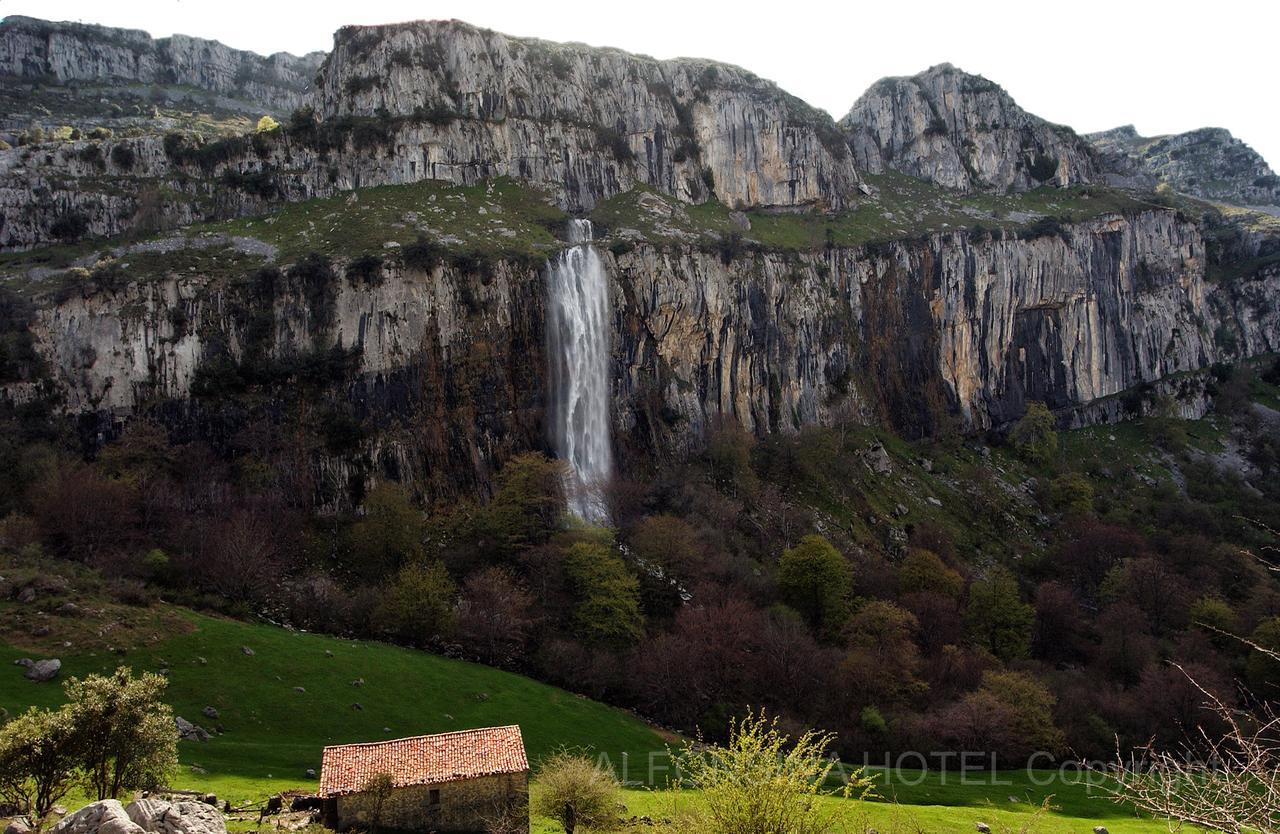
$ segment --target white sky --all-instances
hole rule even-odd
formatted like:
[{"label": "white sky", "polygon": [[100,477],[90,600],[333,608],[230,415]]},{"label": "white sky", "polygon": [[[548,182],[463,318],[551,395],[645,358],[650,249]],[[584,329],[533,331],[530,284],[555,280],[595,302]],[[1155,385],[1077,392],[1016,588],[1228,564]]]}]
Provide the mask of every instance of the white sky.
[{"label": "white sky", "polygon": [[0,0],[0,15],[17,14],[145,29],[157,37],[180,32],[259,52],[328,50],[333,30],[344,24],[373,24],[415,19],[456,18],[511,34],[618,47],[659,57],[698,56],[739,64],[839,118],[869,85],[885,75],[909,75],[945,60],[1003,85],[1027,110],[1085,133],[1132,122],[1144,136],[1209,126],[1225,127],[1280,166],[1280,118],[1277,53],[1280,44],[1280,4],[1272,0],[1122,0],[1054,2],[849,0],[826,3],[797,0],[770,3],[649,0],[634,3],[495,0],[371,0],[303,3],[284,0]]}]

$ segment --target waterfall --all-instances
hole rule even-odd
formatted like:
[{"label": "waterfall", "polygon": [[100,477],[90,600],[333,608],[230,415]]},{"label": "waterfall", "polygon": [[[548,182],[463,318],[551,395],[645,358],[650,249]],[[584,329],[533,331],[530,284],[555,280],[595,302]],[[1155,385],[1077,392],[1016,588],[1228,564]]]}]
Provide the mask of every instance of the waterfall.
[{"label": "waterfall", "polygon": [[610,431],[610,350],[607,276],[599,255],[591,243],[593,233],[590,221],[570,219],[569,246],[548,268],[548,308],[547,335],[550,370],[549,421],[552,439],[559,457],[570,465],[566,489],[570,510],[582,520],[602,524],[609,520],[603,493],[613,470]]}]

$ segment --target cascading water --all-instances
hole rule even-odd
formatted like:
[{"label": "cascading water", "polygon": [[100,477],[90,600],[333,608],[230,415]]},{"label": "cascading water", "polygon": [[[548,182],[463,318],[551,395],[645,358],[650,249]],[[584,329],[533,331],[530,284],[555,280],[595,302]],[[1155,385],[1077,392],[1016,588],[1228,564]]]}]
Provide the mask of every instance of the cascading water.
[{"label": "cascading water", "polygon": [[570,465],[566,489],[570,510],[581,519],[594,523],[606,523],[609,517],[602,492],[612,473],[610,422],[608,283],[601,259],[591,243],[593,234],[591,221],[572,219],[569,226],[569,247],[548,267],[548,353],[550,365],[550,428],[558,456]]}]

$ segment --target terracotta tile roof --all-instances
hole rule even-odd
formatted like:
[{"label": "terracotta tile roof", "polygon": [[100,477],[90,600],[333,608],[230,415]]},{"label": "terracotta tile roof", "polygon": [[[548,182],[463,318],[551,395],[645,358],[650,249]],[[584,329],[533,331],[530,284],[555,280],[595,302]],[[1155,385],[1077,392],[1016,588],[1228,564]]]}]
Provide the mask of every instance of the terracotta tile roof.
[{"label": "terracotta tile roof", "polygon": [[519,726],[477,729],[379,742],[330,746],[323,749],[319,796],[326,797],[360,792],[371,777],[384,772],[390,774],[394,787],[434,784],[468,778],[527,771],[529,766]]}]

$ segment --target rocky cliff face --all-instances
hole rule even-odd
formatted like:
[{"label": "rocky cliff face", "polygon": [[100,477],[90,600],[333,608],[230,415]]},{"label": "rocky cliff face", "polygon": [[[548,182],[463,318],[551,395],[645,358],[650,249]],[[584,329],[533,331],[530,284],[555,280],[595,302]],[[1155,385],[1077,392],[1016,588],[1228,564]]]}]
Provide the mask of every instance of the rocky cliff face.
[{"label": "rocky cliff face", "polygon": [[727,205],[838,208],[850,204],[860,183],[842,138],[829,117],[740,68],[696,60],[660,61],[615,50],[514,38],[457,22],[423,22],[382,27],[350,27],[340,30],[319,77],[316,107],[325,120],[387,113],[425,123],[397,149],[397,156],[426,176],[460,182],[501,175],[515,176],[563,190],[568,207],[587,208],[640,182],[696,203],[712,192]]},{"label": "rocky cliff face", "polygon": [[[1226,287],[1205,284],[1205,249],[1197,227],[1168,211],[1151,211],[1132,217],[1110,216],[1030,239],[954,232],[915,241],[802,254],[756,253],[730,259],[692,247],[640,245],[621,253],[602,251],[612,283],[615,435],[623,456],[688,451],[719,418],[730,417],[759,434],[840,420],[884,423],[912,435],[957,422],[973,430],[1017,418],[1031,398],[1064,410],[1216,361],[1280,348],[1280,315],[1266,299],[1280,291],[1280,273],[1267,273]],[[482,480],[513,451],[544,445],[544,274],[538,267],[503,261],[482,275],[452,265],[421,271],[388,264],[381,280],[365,283],[334,279],[323,292],[291,279],[266,300],[235,286],[188,277],[127,286],[116,292],[77,294],[39,309],[31,332],[68,411],[130,414],[166,399],[183,403],[196,420],[203,406],[198,371],[222,361],[284,361],[334,346],[354,352],[355,375],[340,385],[340,394],[378,429],[360,457],[439,491]],[[253,316],[267,310],[268,329]]]},{"label": "rocky cliff face", "polygon": [[957,190],[1027,190],[1044,184],[1067,185],[1098,181],[1102,177],[1092,148],[1069,128],[1049,123],[1021,109],[1001,87],[986,79],[943,63],[913,77],[887,78],[876,83],[858,99],[840,123],[860,168],[873,172],[892,169]]},{"label": "rocky cliff face", "polygon": [[1246,144],[1221,128],[1207,128],[1169,136],[1143,137],[1130,125],[1087,136],[1099,150],[1131,161],[1133,165],[1145,168],[1155,178],[1180,192],[1212,200],[1219,200],[1240,205],[1280,205],[1280,179],[1261,156]]},{"label": "rocky cliff face", "polygon": [[184,85],[218,93],[251,109],[285,115],[300,106],[323,57],[319,52],[300,57],[284,53],[264,56],[227,47],[219,42],[179,35],[155,40],[142,31],[65,22],[53,22],[11,15],[0,22],[0,75],[15,79],[49,81],[60,84],[100,81]]}]

